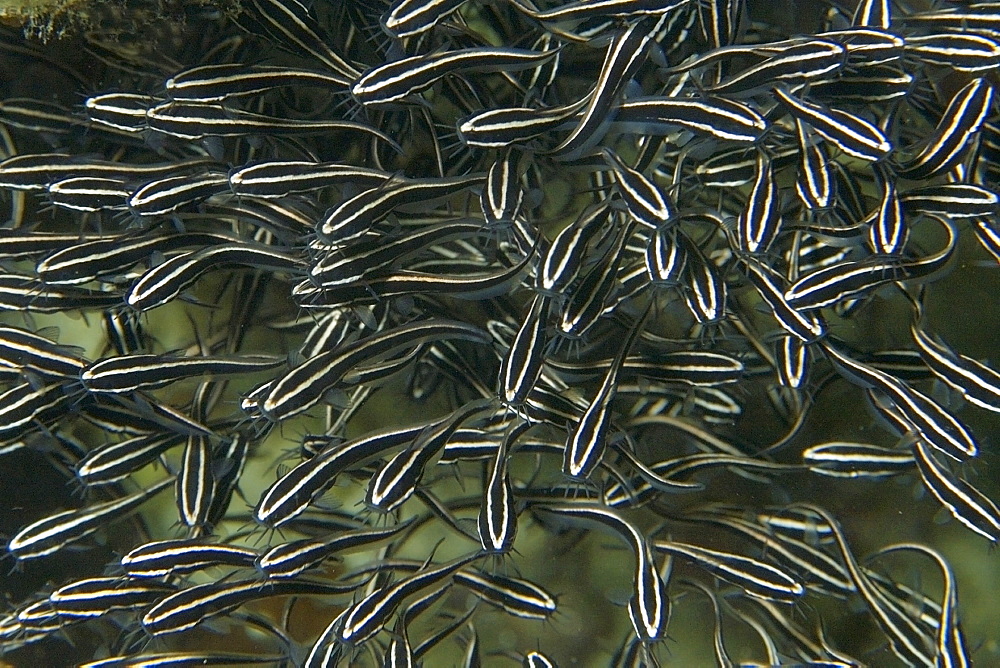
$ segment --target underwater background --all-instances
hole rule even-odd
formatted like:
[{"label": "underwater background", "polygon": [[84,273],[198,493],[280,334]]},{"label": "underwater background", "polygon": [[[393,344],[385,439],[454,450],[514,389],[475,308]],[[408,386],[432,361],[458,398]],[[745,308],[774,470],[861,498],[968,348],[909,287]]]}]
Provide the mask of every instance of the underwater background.
[{"label": "underwater background", "polygon": [[[437,665],[922,665],[1000,665],[995,595],[1000,570],[993,544],[1000,538],[997,399],[948,382],[914,338],[923,331],[956,359],[990,365],[972,384],[996,382],[998,277],[1000,9],[989,3],[878,3],[726,1],[566,3],[449,2],[79,2],[0,4],[0,180],[6,224],[0,230],[0,533],[6,540],[0,651],[2,665],[370,665],[398,656]],[[874,278],[824,304],[779,310],[802,275],[855,262]],[[269,572],[263,554],[308,539],[321,555],[292,575]],[[478,114],[505,108],[538,132],[476,137]],[[435,72],[390,100],[388,64],[409,58]],[[398,585],[401,594],[375,610],[374,633],[347,638],[349,615]],[[688,120],[643,116],[637,100],[705,101]],[[854,118],[893,144],[875,157],[837,133]],[[942,412],[977,445],[960,457],[935,445]],[[978,34],[982,53],[941,56],[926,43],[957,34]],[[933,404],[930,428],[892,415],[913,389]],[[237,603],[183,602],[182,592],[244,583]],[[128,567],[125,556],[180,540],[155,573]],[[400,193],[355,231],[350,202]],[[837,464],[808,459],[807,449],[830,442],[881,447],[846,450]],[[886,217],[895,204],[905,225],[896,244],[869,231]],[[836,352],[891,377],[881,386],[833,361]],[[806,176],[835,181],[825,205],[802,191]],[[980,188],[957,204],[928,187],[970,183]],[[676,274],[655,276],[656,253],[683,252]],[[772,227],[758,248],[741,236],[759,214]],[[790,350],[806,359],[804,378],[793,382],[781,367]],[[954,104],[975,85],[983,92],[979,117]],[[750,138],[728,137],[721,111],[738,116]],[[576,469],[570,451],[590,436],[596,450]],[[961,135],[946,165],[928,152]],[[78,581],[95,586],[82,600],[59,597]],[[823,332],[804,341],[792,320],[799,316]],[[341,467],[336,455],[360,442],[366,450]],[[657,220],[638,208],[659,198],[667,213]],[[119,358],[116,376],[98,363]]]}]

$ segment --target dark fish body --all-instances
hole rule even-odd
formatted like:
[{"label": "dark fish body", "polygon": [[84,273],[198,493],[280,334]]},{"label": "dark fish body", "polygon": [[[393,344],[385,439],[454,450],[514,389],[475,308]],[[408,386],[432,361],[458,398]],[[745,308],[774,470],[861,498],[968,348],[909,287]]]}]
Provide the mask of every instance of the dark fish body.
[{"label": "dark fish body", "polygon": [[0,30],[0,207],[0,479],[7,561],[16,569],[0,624],[0,656],[11,665],[167,666],[574,665],[658,666],[684,660],[698,642],[721,665],[906,665],[950,668],[990,662],[992,625],[958,590],[992,591],[982,553],[954,548],[962,533],[993,546],[1000,538],[990,427],[1000,409],[995,271],[1000,260],[1000,133],[996,91],[1000,54],[1000,3],[863,0],[818,3],[735,0],[251,0],[222,3],[132,1],[6,19]]}]

